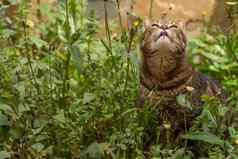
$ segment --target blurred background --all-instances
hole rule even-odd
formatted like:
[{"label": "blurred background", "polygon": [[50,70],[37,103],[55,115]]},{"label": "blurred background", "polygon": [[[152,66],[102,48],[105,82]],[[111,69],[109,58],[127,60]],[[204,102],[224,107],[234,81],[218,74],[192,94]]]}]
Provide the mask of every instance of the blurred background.
[{"label": "blurred background", "polygon": [[[217,25],[221,30],[226,31],[233,22],[232,18],[229,18],[228,8],[226,3],[230,1],[224,0],[201,0],[197,1],[191,0],[118,0],[120,1],[112,0],[107,0],[105,2],[108,13],[108,18],[114,20],[118,18],[117,1],[120,5],[120,13],[122,17],[122,21],[125,26],[126,22],[126,12],[132,12],[136,15],[142,17],[148,17],[151,13],[154,19],[162,17],[161,16],[171,8],[173,9],[168,13],[168,19],[172,21],[191,21],[195,22],[189,30],[190,33],[193,32],[192,35],[196,35],[199,34],[198,27],[201,27],[201,23],[195,23],[201,21],[205,21],[210,24]],[[40,5],[45,4],[55,7],[56,7],[60,0],[29,0],[29,8],[31,8],[31,14],[33,21],[37,21],[38,12]],[[104,0],[87,0],[87,10],[89,11],[94,10],[97,18],[103,21],[104,19]],[[13,2],[13,4],[8,6],[8,8],[4,12],[6,13],[0,13],[5,16],[13,17],[16,13],[17,3],[15,6]],[[1,0],[0,4],[4,5],[11,3],[7,0]]]}]

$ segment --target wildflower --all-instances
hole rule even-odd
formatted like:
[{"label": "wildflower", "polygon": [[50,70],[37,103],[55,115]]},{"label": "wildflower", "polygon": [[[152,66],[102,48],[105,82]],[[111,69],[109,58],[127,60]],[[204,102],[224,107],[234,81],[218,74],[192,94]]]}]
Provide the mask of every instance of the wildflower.
[{"label": "wildflower", "polygon": [[193,87],[189,86],[187,86],[186,89],[187,90],[190,92],[191,92],[195,89]]},{"label": "wildflower", "polygon": [[208,15],[207,11],[203,11],[202,14],[202,16],[206,17]]},{"label": "wildflower", "polygon": [[137,21],[134,21],[133,26],[136,27],[139,25],[139,20],[135,20]]},{"label": "wildflower", "polygon": [[175,6],[172,2],[170,5],[169,3],[169,10],[171,10],[175,8]]},{"label": "wildflower", "polygon": [[117,33],[113,33],[112,35],[112,39],[117,40],[118,40],[118,34]]},{"label": "wildflower", "polygon": [[171,124],[169,122],[165,122],[163,125],[165,129],[170,129],[171,128]]},{"label": "wildflower", "polygon": [[236,139],[235,142],[236,145],[238,145],[238,139]]},{"label": "wildflower", "polygon": [[34,26],[34,22],[31,20],[27,19],[26,21],[26,25],[31,28],[35,27]]},{"label": "wildflower", "polygon": [[237,5],[237,2],[228,1],[230,2],[226,2],[226,4],[232,6]]}]

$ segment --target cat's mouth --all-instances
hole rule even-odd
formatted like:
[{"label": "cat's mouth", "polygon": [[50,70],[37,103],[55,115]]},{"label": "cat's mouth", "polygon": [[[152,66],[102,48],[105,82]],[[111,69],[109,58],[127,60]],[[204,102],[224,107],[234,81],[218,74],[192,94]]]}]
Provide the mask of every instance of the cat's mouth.
[{"label": "cat's mouth", "polygon": [[159,35],[157,37],[156,41],[162,42],[163,41],[168,41],[172,42],[173,41],[169,34],[166,30],[161,30],[163,31],[160,31]]},{"label": "cat's mouth", "polygon": [[168,34],[164,29],[163,31],[161,31],[158,38],[161,39],[159,38],[165,37],[169,37]]}]

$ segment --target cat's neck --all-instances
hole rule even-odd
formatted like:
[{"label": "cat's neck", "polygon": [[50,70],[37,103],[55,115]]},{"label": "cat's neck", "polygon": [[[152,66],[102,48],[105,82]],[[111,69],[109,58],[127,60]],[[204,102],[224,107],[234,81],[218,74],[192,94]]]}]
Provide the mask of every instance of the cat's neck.
[{"label": "cat's neck", "polygon": [[[145,86],[151,89],[155,88],[159,90],[166,90],[179,88],[186,84],[191,78],[194,71],[190,65],[189,65],[185,59],[182,61],[173,69],[167,72],[165,67],[163,72],[159,72],[155,74],[155,72],[151,72],[152,69],[150,68],[146,60],[144,60],[144,62],[142,65],[142,73],[141,78],[142,84],[143,82]],[[155,70],[158,68],[152,68]]]}]

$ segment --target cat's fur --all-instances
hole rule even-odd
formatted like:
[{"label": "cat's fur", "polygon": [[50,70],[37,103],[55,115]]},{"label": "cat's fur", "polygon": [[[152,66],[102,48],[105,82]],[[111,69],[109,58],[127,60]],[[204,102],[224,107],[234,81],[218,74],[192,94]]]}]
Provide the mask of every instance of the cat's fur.
[{"label": "cat's fur", "polygon": [[181,26],[176,24],[162,24],[156,21],[146,20],[145,23],[145,29],[141,43],[142,61],[140,69],[140,82],[139,99],[138,101],[139,105],[143,105],[146,100],[152,101],[153,105],[157,106],[158,114],[167,114],[158,117],[158,120],[167,120],[164,122],[169,122],[174,130],[183,130],[184,128],[183,115],[186,108],[182,107],[177,103],[176,98],[179,94],[190,94],[190,102],[195,108],[191,111],[189,110],[188,116],[193,118],[199,115],[203,101],[200,96],[205,95],[218,97],[223,102],[227,101],[224,92],[217,81],[208,76],[194,70],[188,62],[186,55],[186,45],[187,41],[186,36]]}]

